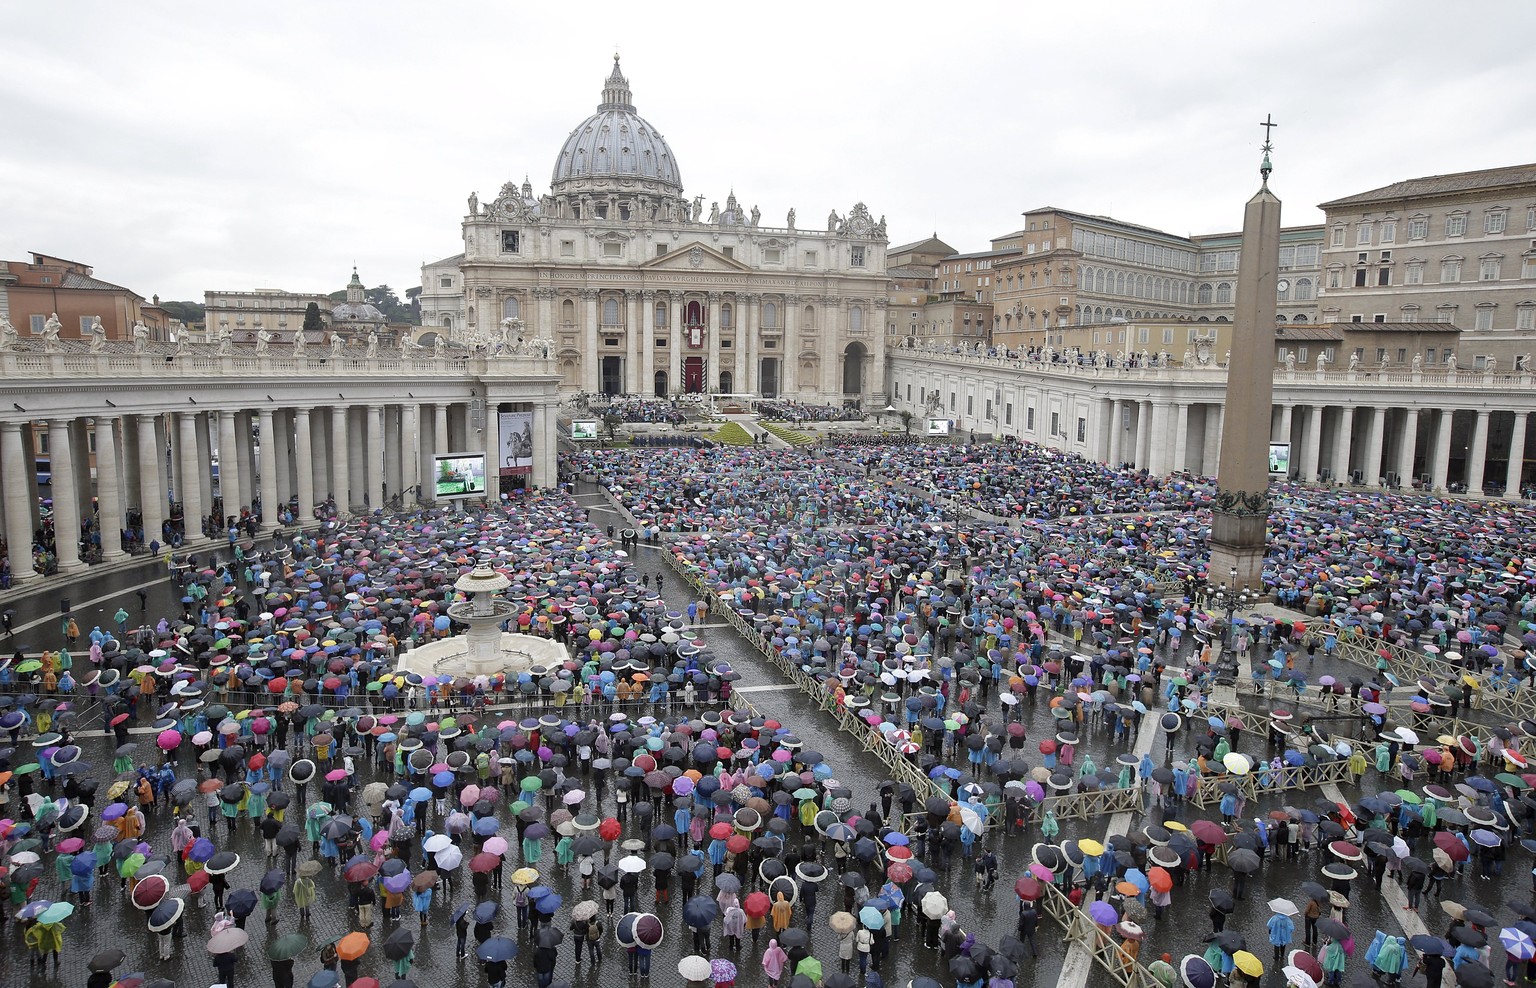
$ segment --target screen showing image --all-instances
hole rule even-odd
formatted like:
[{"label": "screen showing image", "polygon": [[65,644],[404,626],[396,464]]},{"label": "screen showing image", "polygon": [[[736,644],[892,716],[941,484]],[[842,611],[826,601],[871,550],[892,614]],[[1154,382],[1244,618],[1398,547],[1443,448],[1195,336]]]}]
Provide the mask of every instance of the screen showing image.
[{"label": "screen showing image", "polygon": [[1269,473],[1274,476],[1289,476],[1290,458],[1291,448],[1289,443],[1269,443]]},{"label": "screen showing image", "polygon": [[574,420],[571,425],[571,439],[576,440],[598,440],[600,423],[595,420]]},{"label": "screen showing image", "polygon": [[435,495],[440,499],[464,498],[482,496],[486,490],[486,456],[482,453],[462,453],[434,456]]},{"label": "screen showing image", "polygon": [[946,419],[931,418],[926,420],[926,435],[933,436],[946,436],[950,434],[950,421]]}]

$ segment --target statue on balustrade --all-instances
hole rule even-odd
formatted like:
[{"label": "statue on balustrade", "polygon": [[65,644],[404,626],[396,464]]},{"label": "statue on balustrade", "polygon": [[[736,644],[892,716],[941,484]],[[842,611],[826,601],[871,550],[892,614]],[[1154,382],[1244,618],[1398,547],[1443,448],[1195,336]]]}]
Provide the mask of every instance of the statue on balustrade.
[{"label": "statue on balustrade", "polygon": [[1320,350],[1317,356],[1316,363],[1316,370],[1320,372],[1324,371],[1329,361],[1327,355],[1326,350]]},{"label": "statue on balustrade", "polygon": [[259,327],[256,333],[256,345],[255,350],[258,355],[263,355],[267,354],[270,343],[275,336],[263,327]]},{"label": "statue on balustrade", "polygon": [[45,350],[56,350],[60,342],[59,336],[62,325],[56,313],[52,313],[46,321],[42,330],[41,337]]},{"label": "statue on balustrade", "polygon": [[190,340],[188,331],[184,328],[176,337],[173,342],[175,347],[175,354],[178,356],[185,356],[190,350]]},{"label": "statue on balustrade", "polygon": [[1352,374],[1357,371],[1361,361],[1360,353],[1352,353],[1349,360],[1348,369]]},{"label": "statue on balustrade", "polygon": [[1287,351],[1284,358],[1285,368],[1287,372],[1294,372],[1296,365],[1296,358],[1294,352]]},{"label": "statue on balustrade", "polygon": [[341,356],[345,345],[345,340],[342,334],[333,329],[330,333],[329,346],[331,356]]},{"label": "statue on balustrade", "polygon": [[1447,355],[1445,362],[1446,373],[1455,373],[1457,369],[1457,358],[1455,353],[1452,352]]},{"label": "statue on balustrade", "polygon": [[366,354],[369,359],[375,359],[378,354],[379,342],[380,344],[379,336],[375,328],[370,327],[368,332],[366,346]]},{"label": "statue on balustrade", "polygon": [[141,320],[136,321],[132,329],[134,352],[142,354],[147,351],[150,335],[150,331]]},{"label": "statue on balustrade", "polygon": [[446,338],[440,334],[437,334],[434,339],[434,357],[441,359],[446,356],[447,342]]},{"label": "statue on balustrade", "polygon": [[413,350],[417,348],[413,341],[409,331],[402,331],[399,336],[398,343],[402,360]]},{"label": "statue on balustrade", "polygon": [[1484,374],[1491,375],[1495,373],[1497,364],[1496,357],[1490,355],[1487,357],[1484,368]]},{"label": "statue on balustrade", "polygon": [[296,358],[303,358],[306,354],[307,342],[307,333],[302,329],[295,333],[293,340],[293,356]]},{"label": "statue on balustrade", "polygon": [[233,335],[229,333],[226,326],[225,331],[221,333],[217,342],[217,352],[220,357],[231,356],[233,352]]},{"label": "statue on balustrade", "polygon": [[91,352],[100,352],[105,349],[106,337],[106,331],[99,316],[95,316],[89,329],[90,335],[90,341],[89,348]]},{"label": "statue on balustrade", "polygon": [[1515,356],[1514,368],[1517,373],[1525,374],[1529,372],[1530,368],[1530,364],[1531,354],[1528,353]]},{"label": "statue on balustrade", "polygon": [[7,317],[0,316],[0,352],[12,349],[19,337],[17,330]]},{"label": "statue on balustrade", "polygon": [[1423,355],[1416,352],[1411,361],[1411,372],[1416,375],[1422,373],[1423,363]]},{"label": "statue on balustrade", "polygon": [[794,208],[790,208],[788,211],[786,221],[787,229],[791,230],[795,230],[796,213]]}]

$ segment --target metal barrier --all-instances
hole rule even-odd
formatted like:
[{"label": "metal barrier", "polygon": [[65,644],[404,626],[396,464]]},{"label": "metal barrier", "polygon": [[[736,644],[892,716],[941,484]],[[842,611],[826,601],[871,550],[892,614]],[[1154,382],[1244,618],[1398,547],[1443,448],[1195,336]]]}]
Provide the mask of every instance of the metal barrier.
[{"label": "metal barrier", "polygon": [[1073,906],[1070,900],[1053,884],[1042,883],[1045,891],[1039,902],[1041,912],[1061,926],[1068,946],[1079,946],[1088,953],[1092,961],[1107,973],[1116,984],[1129,988],[1162,988],[1162,984],[1138,958],[1131,957],[1114,938],[1093,922],[1084,909]]},{"label": "metal barrier", "polygon": [[1219,803],[1223,795],[1221,785],[1234,782],[1244,797],[1250,799],[1266,793],[1286,792],[1334,783],[1351,782],[1346,760],[1341,759],[1308,766],[1295,766],[1274,770],[1256,768],[1247,775],[1235,776],[1230,774],[1201,776],[1191,801],[1200,808]]}]

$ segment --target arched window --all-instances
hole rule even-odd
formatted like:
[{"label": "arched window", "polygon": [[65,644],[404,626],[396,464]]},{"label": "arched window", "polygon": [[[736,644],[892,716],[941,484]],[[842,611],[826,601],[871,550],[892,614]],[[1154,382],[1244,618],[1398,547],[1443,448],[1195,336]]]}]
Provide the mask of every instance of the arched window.
[{"label": "arched window", "polygon": [[441,319],[441,325],[443,328],[451,330],[453,327],[453,316],[449,314],[444,314]]},{"label": "arched window", "polygon": [[602,324],[606,326],[616,326],[620,325],[619,311],[619,304],[617,299],[613,298],[608,298],[604,300],[602,310]]},{"label": "arched window", "polygon": [[778,329],[778,308],[776,303],[770,302],[766,302],[763,308],[763,325],[765,329]]},{"label": "arched window", "polygon": [[1204,305],[1211,304],[1213,296],[1213,290],[1211,284],[1203,284],[1199,286],[1198,295],[1198,303]]},{"label": "arched window", "polygon": [[573,325],[575,322],[575,308],[574,301],[570,299],[566,299],[562,301],[561,310],[561,321],[563,325]]},{"label": "arched window", "polygon": [[1116,284],[1115,293],[1123,296],[1126,292],[1126,282],[1124,272],[1120,272],[1116,274]]},{"label": "arched window", "polygon": [[1308,321],[1306,316],[1303,314],[1297,314],[1292,317],[1292,323],[1305,323]]},{"label": "arched window", "polygon": [[1295,286],[1295,297],[1297,301],[1305,301],[1313,299],[1313,282],[1307,278],[1301,278],[1296,281]]},{"label": "arched window", "polygon": [[802,332],[813,332],[816,327],[816,311],[815,307],[811,305],[806,305],[803,310],[800,328]]},{"label": "arched window", "polygon": [[733,325],[733,306],[727,303],[721,306],[721,329],[730,329]]},{"label": "arched window", "polygon": [[668,324],[668,309],[666,303],[657,303],[654,308],[653,325],[657,328],[666,328]]},{"label": "arched window", "polygon": [[514,297],[505,297],[502,303],[502,319],[517,319],[521,318],[520,311],[520,303],[518,298]]},{"label": "arched window", "polygon": [[1216,295],[1216,302],[1219,304],[1229,304],[1232,300],[1232,288],[1231,284],[1226,282],[1217,284]]},{"label": "arched window", "polygon": [[1105,279],[1106,273],[1103,268],[1095,270],[1095,291],[1101,293],[1106,292]]},{"label": "arched window", "polygon": [[1282,281],[1281,283],[1282,287],[1277,291],[1277,301],[1282,302],[1290,301],[1290,287],[1289,283]]},{"label": "arched window", "polygon": [[863,312],[861,306],[852,306],[849,311],[849,326],[850,332],[859,333],[863,331]]}]

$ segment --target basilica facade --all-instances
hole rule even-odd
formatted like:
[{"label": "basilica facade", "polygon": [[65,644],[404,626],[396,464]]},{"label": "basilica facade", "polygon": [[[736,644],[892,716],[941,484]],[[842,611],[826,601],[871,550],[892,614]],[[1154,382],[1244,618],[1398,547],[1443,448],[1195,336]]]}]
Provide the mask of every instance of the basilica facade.
[{"label": "basilica facade", "polygon": [[536,196],[530,183],[507,182],[489,202],[471,194],[462,224],[463,253],[423,265],[421,301],[423,330],[459,342],[515,342],[518,338],[551,340],[565,390],[665,397],[691,393],[742,394],[832,403],[856,400],[883,406],[887,291],[885,220],[873,218],[862,202],[807,229],[798,226],[793,208],[779,225],[763,222],[758,206],[743,207],[732,190],[723,203],[685,195],[678,159],[659,131],[638,113],[616,58],[597,110],[574,129],[557,154],[548,193]]}]

